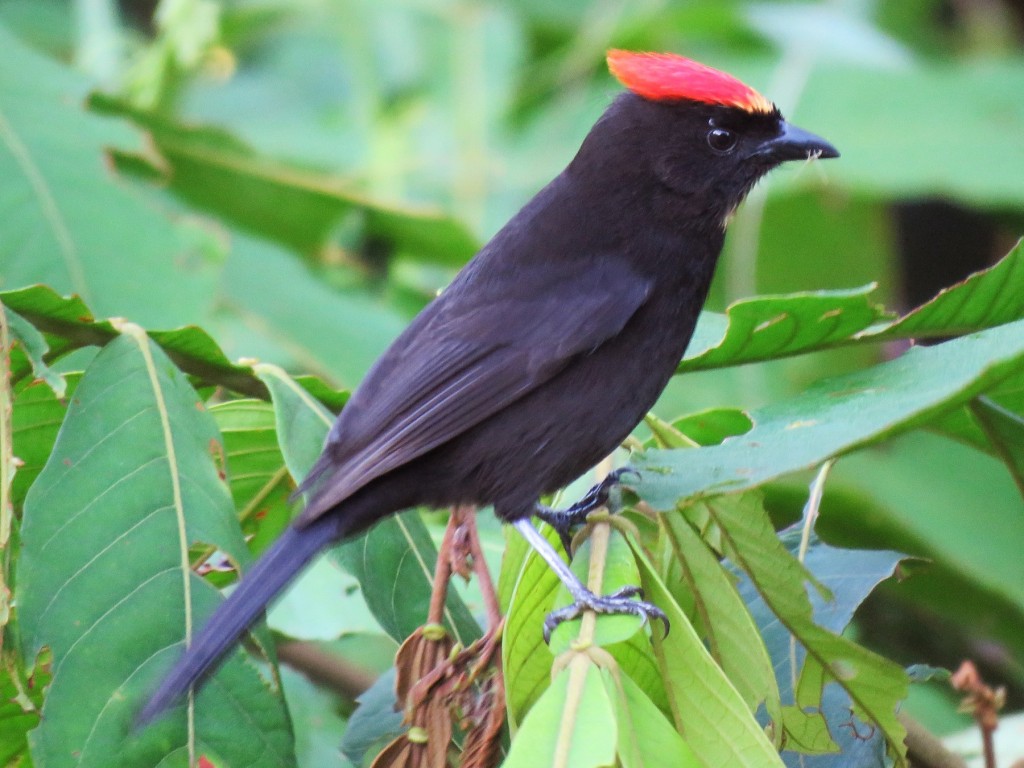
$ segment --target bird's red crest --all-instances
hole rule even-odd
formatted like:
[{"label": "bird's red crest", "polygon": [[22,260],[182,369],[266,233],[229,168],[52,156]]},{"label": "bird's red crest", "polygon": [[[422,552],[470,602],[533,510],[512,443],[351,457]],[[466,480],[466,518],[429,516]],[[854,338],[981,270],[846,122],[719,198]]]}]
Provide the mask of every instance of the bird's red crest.
[{"label": "bird's red crest", "polygon": [[610,50],[606,56],[610,71],[626,88],[640,96],[652,100],[688,100],[739,108],[750,112],[771,113],[775,108],[764,96],[731,75],[675,54],[637,52]]}]

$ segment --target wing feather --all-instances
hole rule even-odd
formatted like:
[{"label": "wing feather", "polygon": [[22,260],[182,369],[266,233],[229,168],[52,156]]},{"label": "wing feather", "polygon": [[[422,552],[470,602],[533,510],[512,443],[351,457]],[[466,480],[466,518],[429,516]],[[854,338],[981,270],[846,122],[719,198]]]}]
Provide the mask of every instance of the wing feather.
[{"label": "wing feather", "polygon": [[[590,352],[621,330],[650,294],[650,284],[619,266],[573,276],[571,283],[548,283],[528,299],[462,294],[437,299],[383,355],[345,407],[331,431],[323,453],[301,488],[313,494],[297,523],[309,523],[376,478],[432,450],[483,421],[553,377],[577,355]],[[567,291],[572,291],[573,302],[566,302]]]}]

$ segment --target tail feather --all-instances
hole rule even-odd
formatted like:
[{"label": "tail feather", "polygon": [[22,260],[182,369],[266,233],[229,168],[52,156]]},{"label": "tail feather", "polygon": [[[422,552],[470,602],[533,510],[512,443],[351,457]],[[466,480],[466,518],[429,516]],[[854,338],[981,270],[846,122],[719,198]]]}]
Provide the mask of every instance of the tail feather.
[{"label": "tail feather", "polygon": [[217,609],[158,687],[136,718],[136,726],[140,727],[154,720],[186,693],[189,688],[211,671],[242,635],[259,617],[267,605],[320,550],[338,537],[337,520],[320,518],[311,525],[301,528],[289,527],[244,576],[231,594]]}]

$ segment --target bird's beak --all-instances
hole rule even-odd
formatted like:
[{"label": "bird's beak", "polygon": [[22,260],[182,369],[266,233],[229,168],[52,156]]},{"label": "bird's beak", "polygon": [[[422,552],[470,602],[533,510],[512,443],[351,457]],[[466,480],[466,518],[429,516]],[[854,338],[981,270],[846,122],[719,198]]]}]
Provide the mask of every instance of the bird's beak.
[{"label": "bird's beak", "polygon": [[783,120],[780,133],[774,137],[760,144],[753,153],[754,157],[777,163],[793,160],[805,160],[813,158],[839,158],[839,153],[829,142],[818,136],[797,127]]}]

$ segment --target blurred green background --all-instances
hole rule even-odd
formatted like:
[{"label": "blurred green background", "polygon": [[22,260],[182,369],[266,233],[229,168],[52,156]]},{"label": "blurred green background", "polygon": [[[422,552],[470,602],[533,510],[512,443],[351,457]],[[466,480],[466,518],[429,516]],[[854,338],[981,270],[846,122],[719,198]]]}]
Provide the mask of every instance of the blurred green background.
[{"label": "blurred green background", "polygon": [[[911,307],[1007,252],[1024,229],[1024,7],[1022,0],[837,0],[830,2],[639,1],[307,0],[122,0],[0,0],[0,290],[44,281],[62,293],[79,292],[98,316],[125,316],[152,329],[201,325],[234,357],[258,357],[350,388],[403,325],[510,215],[569,161],[589,127],[618,90],[602,63],[608,47],[678,52],[734,73],[772,98],[792,121],[829,139],[843,152],[839,161],[784,168],[757,189],[734,221],[709,305],[716,310],[745,295],[878,285],[877,300],[893,309]],[[913,578],[885,586],[863,606],[856,626],[861,640],[901,662],[956,666],[964,656],[977,660],[991,683],[1007,684],[1013,709],[1024,703],[1024,543],[1001,527],[1024,511],[1019,492],[1005,466],[974,449],[922,432],[838,462],[822,506],[822,534],[840,544],[898,549],[929,559],[912,565]],[[751,408],[800,390],[808,383],[900,352],[879,344],[676,378],[656,409],[664,419],[715,406]],[[953,696],[937,686],[915,688],[909,709],[939,733],[966,725]],[[2,183],[25,170],[27,156],[57,185],[59,226],[41,226],[48,207],[29,205],[23,188]],[[808,477],[768,487],[768,501],[780,524],[799,513]]]}]

